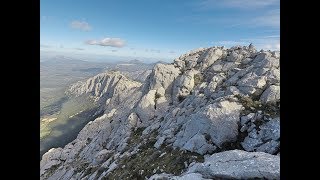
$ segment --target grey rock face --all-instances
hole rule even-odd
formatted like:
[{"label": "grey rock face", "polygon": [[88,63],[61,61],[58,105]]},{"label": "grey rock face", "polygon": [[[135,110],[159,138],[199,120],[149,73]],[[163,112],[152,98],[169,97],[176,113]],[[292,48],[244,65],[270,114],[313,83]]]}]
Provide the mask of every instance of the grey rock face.
[{"label": "grey rock face", "polygon": [[249,152],[238,150],[232,150],[214,154],[207,158],[206,158],[204,163],[197,163],[190,167],[187,173],[197,173],[201,174],[205,178],[215,178],[238,179],[260,178],[273,179],[280,179],[280,157],[261,152]]},{"label": "grey rock face", "polygon": [[251,113],[245,116],[242,116],[241,119],[241,124],[242,126],[252,119],[255,115],[255,113]]},{"label": "grey rock face", "polygon": [[[76,139],[63,148],[52,149],[44,155],[40,163],[40,179],[103,179],[117,172],[121,174],[129,169],[126,164],[120,164],[138,156],[141,160],[149,161],[148,169],[160,156],[178,158],[171,152],[186,152],[199,157],[205,157],[205,162],[201,163],[185,161],[182,167],[178,165],[170,168],[177,171],[165,171],[163,167],[154,167],[153,174],[148,174],[149,179],[208,179],[223,178],[243,179],[256,178],[279,179],[280,133],[280,120],[276,111],[269,112],[272,108],[265,111],[264,106],[269,107],[269,102],[280,102],[280,53],[276,52],[263,51],[257,52],[252,45],[248,47],[233,47],[228,49],[221,47],[200,48],[189,52],[174,60],[173,64],[156,64],[143,83],[134,81],[117,72],[103,73],[85,81],[76,83],[69,88],[68,93],[75,96],[88,95],[100,103],[104,114],[88,124],[81,130]],[[240,145],[248,152],[237,150],[225,151],[224,143]],[[143,175],[143,168],[131,173]],[[256,107],[258,99],[260,106]],[[154,174],[159,171],[163,174]],[[219,150],[225,152],[215,153]],[[153,158],[157,153],[159,157]],[[246,100],[240,98],[245,96]]]},{"label": "grey rock face", "polygon": [[174,83],[173,94],[174,102],[178,102],[179,101],[179,97],[184,97],[190,94],[191,91],[194,87],[194,73],[193,71],[189,71],[185,73],[185,75],[180,76],[176,79]]},{"label": "grey rock face", "polygon": [[280,98],[280,86],[278,86],[272,85],[263,92],[260,98],[260,101],[264,103],[271,102],[275,102],[279,100]]},{"label": "grey rock face", "polygon": [[243,57],[242,54],[238,54],[237,52],[233,51],[227,58],[227,60],[233,62],[237,62],[241,61]]},{"label": "grey rock face", "polygon": [[144,95],[138,104],[136,108],[136,112],[138,116],[141,120],[143,124],[147,122],[154,117],[155,113],[155,104],[156,90],[151,90],[145,95]]},{"label": "grey rock face", "polygon": [[244,140],[241,144],[246,151],[261,151],[273,154],[277,152],[280,145],[279,138],[280,140],[280,120],[279,118],[275,118],[263,124],[259,127],[260,129],[259,131],[255,130],[252,130]]},{"label": "grey rock face", "polygon": [[280,70],[278,69],[272,68],[274,69],[270,70],[267,74],[266,72],[267,80],[267,84],[272,85],[280,85]]},{"label": "grey rock face", "polygon": [[197,173],[191,173],[180,176],[174,176],[170,174],[166,174],[165,173],[161,174],[156,174],[150,177],[148,180],[162,180],[166,179],[175,180],[210,180],[208,179],[203,178],[201,174]]},{"label": "grey rock face", "polygon": [[266,141],[267,140],[271,140],[269,139],[275,140],[279,140],[280,136],[280,120],[279,118],[275,118],[264,124],[260,126],[260,132],[262,139]]},{"label": "grey rock face", "polygon": [[224,79],[226,78],[224,74],[223,73],[219,73],[219,74],[214,75],[210,81],[210,82],[206,88],[205,89],[205,95],[207,96],[211,96],[209,95],[216,91],[217,86],[221,84]]},{"label": "grey rock face", "polygon": [[264,52],[260,53],[255,57],[254,62],[257,63],[258,63],[270,57],[271,57],[271,53],[267,52]]},{"label": "grey rock face", "polygon": [[280,146],[280,141],[270,140],[272,141],[269,141],[260,146],[255,150],[258,152],[265,152],[271,154],[275,154],[278,150]]},{"label": "grey rock face", "polygon": [[256,64],[256,67],[269,68],[273,67],[278,68],[279,66],[279,60],[273,57],[267,56],[267,57]]},{"label": "grey rock face", "polygon": [[95,159],[93,163],[95,164],[99,164],[106,161],[106,160],[110,158],[112,151],[104,149],[100,151],[95,155]]},{"label": "grey rock face", "polygon": [[61,164],[61,158],[60,160],[61,154],[62,149],[60,148],[54,149],[56,148],[53,148],[48,151],[48,152],[44,154],[40,163],[40,176],[44,175],[46,172],[55,166]]},{"label": "grey rock face", "polygon": [[[200,148],[208,147],[207,151],[209,151],[211,146],[208,145],[203,139],[201,135],[209,135],[212,142],[219,147],[225,142],[230,142],[235,141],[238,134],[238,124],[240,112],[242,106],[235,102],[223,101],[217,103],[208,105],[200,112],[195,114],[190,117],[182,131],[177,134],[177,139],[173,145],[183,148],[190,147],[194,148],[197,152],[203,154],[204,150]],[[195,143],[193,139],[194,136],[202,140]]]},{"label": "grey rock face", "polygon": [[256,138],[252,138],[248,136],[244,139],[244,140],[241,145],[242,145],[243,148],[247,151],[253,151],[263,144],[263,141],[260,139]]},{"label": "grey rock face", "polygon": [[211,48],[207,50],[203,55],[199,57],[198,62],[200,62],[201,66],[201,69],[205,69],[210,66],[217,60],[221,57],[223,53],[221,49],[217,48]]},{"label": "grey rock face", "polygon": [[128,122],[131,127],[141,127],[142,123],[140,119],[137,115],[136,113],[131,113],[128,117]]},{"label": "grey rock face", "polygon": [[236,95],[240,94],[240,92],[238,88],[234,86],[229,86],[226,91],[226,95]]},{"label": "grey rock face", "polygon": [[204,135],[200,134],[196,134],[196,135],[191,138],[191,139],[186,142],[182,148],[183,149],[188,150],[192,152],[196,152],[200,154],[211,153],[217,148],[212,145],[213,144],[208,144],[207,140],[206,140]]},{"label": "grey rock face", "polygon": [[237,83],[239,90],[245,94],[250,95],[256,92],[257,90],[262,89],[265,87],[266,83],[266,78],[263,76],[258,76],[254,73],[249,73],[247,74],[237,82]]},{"label": "grey rock face", "polygon": [[[67,92],[69,94],[75,95],[77,96],[85,94],[87,94],[98,100],[103,97],[110,98],[114,96],[116,94],[120,97],[119,101],[120,101],[124,98],[126,98],[126,95],[122,94],[126,91],[129,91],[136,87],[140,87],[141,83],[129,80],[119,72],[107,72],[105,73],[99,74],[91,78],[84,82],[80,81],[70,86],[70,87]],[[122,91],[122,93],[121,94],[116,92],[117,91]]]},{"label": "grey rock face", "polygon": [[149,81],[149,85],[148,90],[156,90],[160,88],[161,86],[164,90],[165,89],[166,94],[171,94],[172,90],[173,83],[177,76],[179,75],[180,71],[179,69],[174,67],[174,65],[168,64],[156,64],[152,71],[152,72],[150,75],[151,79]]}]

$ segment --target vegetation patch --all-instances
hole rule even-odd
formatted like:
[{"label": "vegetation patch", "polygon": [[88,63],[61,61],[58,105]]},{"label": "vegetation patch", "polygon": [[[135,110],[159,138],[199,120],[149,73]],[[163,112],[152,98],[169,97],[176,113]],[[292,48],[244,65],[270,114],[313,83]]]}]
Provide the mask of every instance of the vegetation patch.
[{"label": "vegetation patch", "polygon": [[200,84],[204,81],[204,78],[202,74],[198,73],[199,74],[195,74],[194,77],[194,85],[196,86]]},{"label": "vegetation patch", "polygon": [[139,148],[139,153],[129,156],[125,156],[117,162],[118,166],[117,168],[108,174],[105,178],[114,180],[118,179],[131,180],[138,180],[148,178],[154,174],[159,173],[167,173],[176,175],[180,175],[186,168],[190,163],[195,162],[203,162],[204,160],[203,156],[196,153],[191,152],[187,151],[181,151],[177,149],[173,149],[172,147],[162,147],[158,149],[154,148],[154,144],[156,141],[157,131],[153,131],[145,142],[142,138],[137,138],[141,136],[143,129],[137,129],[132,135],[128,144],[128,146],[134,146],[133,143],[137,143],[142,142],[142,144]]},{"label": "vegetation patch", "polygon": [[45,177],[45,179],[53,175],[56,170],[58,169],[60,164],[57,164],[50,167],[50,168],[46,170]]},{"label": "vegetation patch", "polygon": [[47,122],[43,122],[41,123],[40,124],[40,140],[50,135],[51,131],[50,126],[49,128],[49,123]]},{"label": "vegetation patch", "polygon": [[86,169],[82,175],[81,178],[83,178],[87,176],[87,175],[91,175],[92,174],[100,168],[97,166],[90,166],[87,168]]},{"label": "vegetation patch", "polygon": [[264,114],[273,118],[276,117],[278,117],[280,113],[280,101],[279,101],[275,103],[268,103],[264,104],[257,100],[255,100],[252,98],[239,95],[235,95],[235,97],[237,97],[240,103],[244,106],[245,110],[244,109],[241,113],[241,115],[246,115],[252,112],[262,111]]},{"label": "vegetation patch", "polygon": [[180,175],[186,168],[186,166],[195,161],[198,162],[204,162],[204,157],[198,154],[186,151],[180,151],[177,149],[173,149],[169,147],[165,148],[162,148],[158,150],[152,147],[146,149],[142,149],[138,154],[133,155],[130,157],[125,157],[118,162],[118,168],[113,171],[109,174],[108,173],[107,179],[126,179],[131,180],[136,179],[136,180],[148,178],[154,174],[159,173],[163,173],[163,172],[176,175]]},{"label": "vegetation patch", "polygon": [[132,132],[131,136],[128,141],[128,146],[133,145],[135,145],[139,143],[140,139],[140,138],[142,135],[142,133],[145,128],[141,127],[133,131]]},{"label": "vegetation patch", "polygon": [[74,167],[74,170],[76,173],[84,171],[86,168],[87,170],[87,166],[88,167],[90,163],[88,162],[80,162],[75,164],[77,165]]}]

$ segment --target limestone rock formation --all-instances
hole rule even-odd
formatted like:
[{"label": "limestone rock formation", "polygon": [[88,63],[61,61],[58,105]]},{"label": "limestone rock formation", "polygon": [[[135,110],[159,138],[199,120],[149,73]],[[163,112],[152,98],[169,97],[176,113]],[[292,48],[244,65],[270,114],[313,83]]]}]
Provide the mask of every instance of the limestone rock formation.
[{"label": "limestone rock formation", "polygon": [[178,180],[191,179],[195,180],[216,179],[276,179],[280,179],[280,157],[278,156],[272,155],[265,153],[258,152],[254,153],[249,153],[245,151],[237,150],[233,150],[214,154],[205,159],[205,163],[196,163],[189,167],[187,171],[183,175],[179,176],[175,176],[168,174],[163,174],[155,175],[149,178],[149,180],[160,180],[161,178],[165,178]]},{"label": "limestone rock formation", "polygon": [[249,46],[238,46],[227,49],[223,47],[200,48],[189,52],[175,59],[172,64],[156,64],[143,83],[130,79],[118,72],[109,72],[100,74],[85,81],[76,83],[69,88],[68,94],[72,96],[89,96],[100,104],[103,115],[88,123],[80,132],[75,140],[63,147],[50,150],[44,154],[40,163],[40,179],[159,179],[163,178],[176,179],[207,179],[218,178],[245,179],[256,178],[279,179],[280,129],[280,52],[258,51],[251,45]]}]

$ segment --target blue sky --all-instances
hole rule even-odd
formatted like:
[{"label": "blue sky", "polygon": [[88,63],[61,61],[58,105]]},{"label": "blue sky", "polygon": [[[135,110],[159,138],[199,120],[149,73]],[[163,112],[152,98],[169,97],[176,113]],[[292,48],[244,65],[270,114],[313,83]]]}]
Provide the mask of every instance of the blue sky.
[{"label": "blue sky", "polygon": [[280,50],[280,6],[279,0],[161,0],[79,0],[75,1],[57,0],[40,0],[40,51],[45,52],[52,52],[70,54],[100,56],[108,56],[166,60],[171,60],[192,49],[201,47],[222,46],[230,47],[236,45],[247,45],[252,42],[259,49]]}]

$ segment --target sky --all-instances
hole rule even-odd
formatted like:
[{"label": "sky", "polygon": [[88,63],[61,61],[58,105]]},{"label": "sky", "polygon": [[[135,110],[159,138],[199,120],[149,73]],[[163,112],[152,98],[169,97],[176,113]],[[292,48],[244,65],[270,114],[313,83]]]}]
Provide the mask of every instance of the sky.
[{"label": "sky", "polygon": [[221,46],[230,47],[237,45],[248,45],[252,43],[258,49],[280,50],[280,0],[156,0],[79,0],[75,1],[57,0],[40,0],[40,52],[44,53],[99,57],[126,57],[153,61],[156,60],[171,61],[182,54],[194,49],[201,47]]}]

